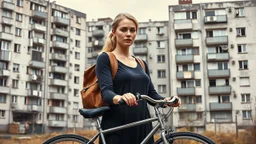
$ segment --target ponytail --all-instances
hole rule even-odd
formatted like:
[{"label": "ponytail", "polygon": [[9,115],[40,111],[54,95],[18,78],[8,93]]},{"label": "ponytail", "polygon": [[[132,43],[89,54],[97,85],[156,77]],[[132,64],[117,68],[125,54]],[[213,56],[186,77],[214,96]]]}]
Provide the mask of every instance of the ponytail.
[{"label": "ponytail", "polygon": [[115,49],[116,45],[116,39],[113,35],[112,32],[110,32],[107,37],[105,41],[104,45],[102,49],[102,52],[111,52]]}]

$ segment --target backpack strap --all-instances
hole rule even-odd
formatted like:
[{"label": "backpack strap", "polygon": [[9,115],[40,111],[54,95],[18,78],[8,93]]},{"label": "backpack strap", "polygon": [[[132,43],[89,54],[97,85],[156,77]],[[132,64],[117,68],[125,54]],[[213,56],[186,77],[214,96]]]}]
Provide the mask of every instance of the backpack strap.
[{"label": "backpack strap", "polygon": [[142,59],[139,58],[134,56],[134,57],[139,63],[143,69],[145,72],[146,70],[145,65]]},{"label": "backpack strap", "polygon": [[108,54],[110,61],[110,65],[112,73],[112,78],[113,80],[117,72],[118,68],[118,62],[115,56],[112,52],[105,52]]}]

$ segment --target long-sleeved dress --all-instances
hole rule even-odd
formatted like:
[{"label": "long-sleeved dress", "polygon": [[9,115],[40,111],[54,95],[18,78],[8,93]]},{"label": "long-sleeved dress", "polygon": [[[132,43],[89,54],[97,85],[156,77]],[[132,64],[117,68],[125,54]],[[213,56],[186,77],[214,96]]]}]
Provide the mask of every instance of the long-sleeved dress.
[{"label": "long-sleeved dress", "polygon": [[[106,53],[103,53],[97,57],[96,73],[98,80],[103,99],[107,103],[111,105],[111,109],[103,114],[101,125],[103,129],[105,129],[114,127],[141,120],[145,119],[150,117],[149,111],[145,100],[139,102],[138,106],[118,105],[113,105],[113,97],[116,95],[122,95],[129,92],[134,94],[138,93],[142,94],[147,95],[155,99],[163,99],[155,90],[150,78],[147,64],[145,62],[146,72],[143,69],[138,62],[135,68],[127,66],[118,60],[118,69],[114,80],[112,80],[112,76],[109,57]],[[138,144],[142,142],[142,141],[151,130],[152,128],[152,123],[148,123],[146,124],[110,133],[104,135],[106,140],[106,144]],[[152,137],[148,142],[148,144],[154,143]]]}]

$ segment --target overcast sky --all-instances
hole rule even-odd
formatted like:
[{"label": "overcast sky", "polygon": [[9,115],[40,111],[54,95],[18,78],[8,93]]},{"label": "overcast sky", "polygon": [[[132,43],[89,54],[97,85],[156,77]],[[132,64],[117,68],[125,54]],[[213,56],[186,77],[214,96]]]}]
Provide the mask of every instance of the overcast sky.
[{"label": "overcast sky", "polygon": [[[150,19],[153,21],[157,21],[168,20],[168,6],[171,5],[176,5],[178,4],[178,0],[49,0],[52,1],[56,1],[57,4],[82,12],[87,14],[87,21],[91,21],[92,19],[97,20],[98,18],[109,17],[113,18],[119,13],[123,12],[127,12],[133,15],[138,21],[143,22],[147,21]],[[238,0],[193,0],[193,3],[217,2],[222,1],[240,1]]]}]

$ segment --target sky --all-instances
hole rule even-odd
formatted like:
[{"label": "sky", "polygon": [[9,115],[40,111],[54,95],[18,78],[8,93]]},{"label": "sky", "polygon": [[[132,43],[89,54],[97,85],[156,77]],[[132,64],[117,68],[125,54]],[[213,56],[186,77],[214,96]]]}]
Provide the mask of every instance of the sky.
[{"label": "sky", "polygon": [[[102,18],[109,17],[113,19],[119,13],[126,12],[131,14],[140,22],[144,22],[149,21],[150,18],[153,21],[163,21],[168,20],[168,6],[171,5],[176,5],[178,4],[178,0],[125,0],[127,1],[122,0],[50,0],[52,3],[52,1],[56,1],[56,4],[64,6],[81,12],[86,14],[87,16],[87,21],[92,21],[92,19],[97,20],[98,18]],[[210,2],[231,1],[240,1],[238,0],[193,0],[193,3],[203,3]]]}]

